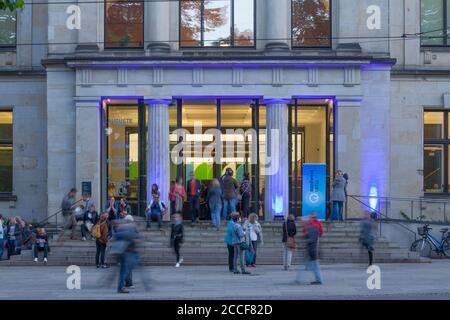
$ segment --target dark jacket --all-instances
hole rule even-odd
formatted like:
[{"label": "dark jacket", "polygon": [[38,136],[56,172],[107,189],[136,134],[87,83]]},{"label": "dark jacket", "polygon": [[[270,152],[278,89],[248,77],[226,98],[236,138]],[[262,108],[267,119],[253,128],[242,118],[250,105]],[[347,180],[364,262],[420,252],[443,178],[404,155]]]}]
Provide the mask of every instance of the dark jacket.
[{"label": "dark jacket", "polygon": [[285,243],[287,242],[287,237],[293,237],[296,235],[297,231],[295,221],[291,220],[287,220],[287,229],[286,226],[286,220],[283,224],[283,231],[282,242]]},{"label": "dark jacket", "polygon": [[228,175],[224,177],[223,182],[223,198],[228,200],[237,198],[236,190],[239,186],[239,185],[236,179],[229,175]]},{"label": "dark jacket", "polygon": [[36,235],[35,244],[37,248],[42,248],[47,247],[48,251],[49,250],[49,246],[48,239],[47,235],[38,235],[40,234]]},{"label": "dark jacket", "polygon": [[15,224],[15,229],[13,235],[9,234],[11,233],[11,225],[8,225],[6,234],[6,238],[9,240],[14,240],[12,237],[15,237],[16,242],[17,241],[21,243],[22,239],[22,233],[23,229],[21,225],[19,224]]},{"label": "dark jacket", "polygon": [[74,204],[76,202],[74,197],[70,197],[68,193],[63,199],[61,205],[62,213],[63,215],[67,215],[72,214],[72,207]]},{"label": "dark jacket", "polygon": [[[202,187],[201,188],[201,183],[197,180],[195,179],[196,190],[195,191],[195,196],[199,197],[201,193]],[[186,192],[189,199],[191,196],[191,181],[190,179],[187,183],[187,190]]]},{"label": "dark jacket", "polygon": [[171,242],[171,246],[173,246],[175,240],[180,241],[178,242],[183,242],[184,232],[183,224],[181,223],[173,223],[171,226],[171,236],[170,238]]},{"label": "dark jacket", "polygon": [[211,207],[217,204],[221,204],[222,202],[222,191],[220,187],[209,187],[208,190],[207,200],[210,207]]}]

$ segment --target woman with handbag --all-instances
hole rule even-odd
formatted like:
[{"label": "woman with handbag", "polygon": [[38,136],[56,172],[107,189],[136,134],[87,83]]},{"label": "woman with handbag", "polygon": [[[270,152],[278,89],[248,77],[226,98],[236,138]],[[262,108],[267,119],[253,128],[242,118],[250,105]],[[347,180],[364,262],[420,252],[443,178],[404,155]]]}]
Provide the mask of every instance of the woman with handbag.
[{"label": "woman with handbag", "polygon": [[283,224],[283,234],[282,238],[283,248],[283,260],[284,270],[289,270],[291,266],[292,256],[294,251],[296,247],[295,238],[297,231],[295,221],[295,215],[289,215],[286,220]]},{"label": "woman with handbag", "polygon": [[263,237],[262,228],[258,220],[258,216],[254,213],[249,215],[248,221],[247,219],[244,224],[244,229],[246,236],[246,241],[250,248],[246,254],[246,258],[247,266],[252,268],[256,268],[256,262],[257,248],[259,244],[263,244]]}]

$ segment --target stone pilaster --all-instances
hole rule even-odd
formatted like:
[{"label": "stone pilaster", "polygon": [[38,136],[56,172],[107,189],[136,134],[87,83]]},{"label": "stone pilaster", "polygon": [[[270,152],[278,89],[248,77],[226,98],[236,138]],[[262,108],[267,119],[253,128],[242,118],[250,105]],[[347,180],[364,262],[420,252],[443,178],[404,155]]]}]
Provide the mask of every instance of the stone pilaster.
[{"label": "stone pilaster", "polygon": [[290,36],[290,32],[288,32],[288,21],[290,21],[289,16],[289,8],[290,0],[266,0],[266,19],[265,23],[266,27],[266,50],[274,52],[285,51],[289,50]]},{"label": "stone pilaster", "polygon": [[266,221],[272,221],[274,216],[287,216],[289,212],[289,171],[288,137],[288,104],[290,100],[278,99],[271,99],[266,101],[267,108],[266,117],[267,139],[266,137],[265,192],[265,209]]},{"label": "stone pilaster", "polygon": [[101,137],[100,104],[100,97],[85,97],[81,98],[75,98],[76,108],[76,187],[79,191],[79,196],[81,196],[82,186],[82,182],[90,182],[92,187],[92,195],[97,211],[101,213],[101,179],[100,175],[101,169],[101,154],[100,141]]},{"label": "stone pilaster", "polygon": [[[170,186],[170,166],[169,137],[169,111],[168,106],[171,102],[171,100],[150,100],[145,102],[148,103],[148,139],[147,162],[147,197],[148,201],[151,201],[151,186],[155,183],[158,185],[161,192],[161,200],[169,207],[168,195]],[[170,218],[167,214],[165,218]]]},{"label": "stone pilaster", "polygon": [[170,46],[169,42],[170,32],[170,1],[148,1],[144,3],[145,9],[145,30],[144,34],[145,38],[145,47],[152,53],[166,53],[170,52]]},{"label": "stone pilaster", "polygon": [[[99,27],[99,21],[98,16],[100,3],[95,1],[87,0],[78,0],[78,6],[80,9],[81,29],[78,32],[78,44],[75,50],[80,53],[87,52],[94,52],[99,51],[99,42],[103,42],[104,39],[100,40],[98,35]],[[103,6],[103,2],[101,5]]]}]

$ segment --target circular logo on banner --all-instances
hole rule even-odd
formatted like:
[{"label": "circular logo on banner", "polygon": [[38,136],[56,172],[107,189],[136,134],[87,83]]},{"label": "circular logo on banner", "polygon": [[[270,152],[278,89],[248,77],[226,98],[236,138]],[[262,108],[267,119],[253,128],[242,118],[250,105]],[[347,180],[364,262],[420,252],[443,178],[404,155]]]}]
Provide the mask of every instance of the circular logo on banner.
[{"label": "circular logo on banner", "polygon": [[320,199],[319,194],[315,193],[311,193],[313,194],[310,194],[309,198],[310,202],[314,204],[318,203]]}]

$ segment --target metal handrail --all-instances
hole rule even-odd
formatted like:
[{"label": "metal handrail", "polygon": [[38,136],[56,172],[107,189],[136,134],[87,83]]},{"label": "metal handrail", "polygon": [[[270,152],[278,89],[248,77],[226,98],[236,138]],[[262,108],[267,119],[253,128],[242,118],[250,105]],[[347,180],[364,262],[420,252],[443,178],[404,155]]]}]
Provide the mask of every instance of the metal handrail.
[{"label": "metal handrail", "polygon": [[400,197],[389,197],[371,196],[351,195],[347,195],[350,197],[354,198],[373,199],[377,199],[393,201],[419,201],[433,203],[449,203],[450,199],[427,198],[423,197],[418,198]]},{"label": "metal handrail", "polygon": [[[43,221],[37,222],[40,224],[44,224],[48,222],[51,218],[56,217],[56,226],[58,226],[57,219],[58,215],[64,210],[60,209],[58,211],[49,216],[42,220]],[[83,201],[83,199],[81,199],[75,202],[74,201],[74,205],[78,203]]]},{"label": "metal handrail", "polygon": [[[378,210],[370,207],[370,206],[360,200],[356,198],[357,196],[350,195],[347,197],[349,197],[363,205],[369,209],[373,212],[377,213],[377,215],[384,217],[385,217],[385,220],[390,221],[400,226],[406,230],[414,235],[414,241],[418,240],[417,239],[417,237],[416,232],[413,231],[400,222],[389,219],[389,217]],[[381,225],[382,221],[380,218],[380,236],[381,234]],[[380,199],[379,197],[363,197],[366,198],[375,198]]]}]

